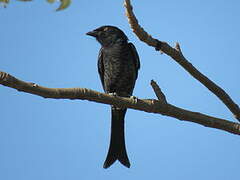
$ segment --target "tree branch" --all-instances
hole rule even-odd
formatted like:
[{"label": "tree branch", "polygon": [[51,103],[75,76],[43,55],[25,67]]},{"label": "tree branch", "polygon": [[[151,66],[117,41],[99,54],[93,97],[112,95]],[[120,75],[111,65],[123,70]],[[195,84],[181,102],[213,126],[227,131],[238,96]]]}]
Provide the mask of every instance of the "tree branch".
[{"label": "tree branch", "polygon": [[163,103],[167,104],[167,100],[164,94],[161,90],[160,88],[154,80],[151,80],[151,85],[159,101],[161,101]]},{"label": "tree branch", "polygon": [[140,40],[144,42],[150,46],[155,47],[156,50],[159,50],[164,53],[171,57],[189,73],[196,79],[200,82],[213,93],[222,101],[233,114],[237,120],[238,119],[240,122],[240,111],[239,107],[224,90],[196,69],[183,55],[181,51],[180,46],[177,42],[175,48],[173,48],[165,42],[152,38],[138,23],[138,21],[132,10],[133,9],[131,5],[130,0],[125,0],[124,7],[125,5],[126,11],[126,15],[128,19],[130,25],[133,31],[137,36]]},{"label": "tree branch", "polygon": [[189,111],[172,105],[167,102],[165,96],[161,91],[158,85],[153,81],[151,82],[153,87],[158,95],[160,100],[150,99],[139,99],[136,101],[130,98],[125,98],[117,96],[113,96],[88,89],[84,88],[49,88],[38,85],[34,83],[25,82],[14,77],[7,73],[0,71],[0,84],[9,87],[13,88],[19,91],[37,95],[46,98],[65,99],[69,99],[73,100],[76,99],[93,101],[94,102],[112,105],[119,107],[125,108],[129,108],[146,112],[159,114],[176,118],[180,120],[188,121],[197,123],[205,126],[222,130],[226,131],[231,133],[240,135],[240,124],[232,122],[222,119],[209,116],[201,113]]}]

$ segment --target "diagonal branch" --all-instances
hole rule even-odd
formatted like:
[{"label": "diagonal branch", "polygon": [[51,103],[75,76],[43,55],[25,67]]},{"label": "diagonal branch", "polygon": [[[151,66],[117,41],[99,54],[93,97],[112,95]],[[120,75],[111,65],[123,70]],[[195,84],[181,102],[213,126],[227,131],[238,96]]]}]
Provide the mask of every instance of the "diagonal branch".
[{"label": "diagonal branch", "polygon": [[161,91],[159,87],[156,83],[152,81],[152,85],[161,100],[147,99],[139,99],[136,101],[130,98],[125,98],[117,96],[113,96],[88,89],[84,88],[49,88],[38,85],[34,83],[25,82],[14,77],[9,74],[0,71],[0,84],[9,87],[16,89],[20,91],[40,96],[46,98],[64,99],[79,100],[87,100],[99,103],[107,104],[125,108],[129,108],[146,112],[159,114],[176,118],[180,120],[188,121],[203,125],[204,126],[218,129],[226,131],[235,134],[240,135],[240,124],[232,122],[222,119],[209,116],[201,113],[189,111],[175,106],[167,103],[165,96]]},{"label": "diagonal branch", "polygon": [[151,80],[151,85],[159,101],[161,101],[161,102],[166,104],[167,102],[166,96],[165,95],[161,90],[161,89],[154,80]]},{"label": "diagonal branch", "polygon": [[140,40],[144,42],[150,46],[155,47],[156,50],[159,50],[164,53],[171,57],[196,79],[200,82],[213,93],[221,100],[234,115],[236,119],[240,120],[240,111],[239,107],[224,90],[208,78],[203,74],[196,69],[183,55],[180,48],[180,45],[177,43],[175,48],[171,47],[168,43],[152,38],[138,23],[138,21],[135,16],[132,10],[132,6],[131,5],[130,0],[125,0],[124,7],[125,5],[126,11],[126,15],[128,19],[130,25],[133,31],[137,36]]}]

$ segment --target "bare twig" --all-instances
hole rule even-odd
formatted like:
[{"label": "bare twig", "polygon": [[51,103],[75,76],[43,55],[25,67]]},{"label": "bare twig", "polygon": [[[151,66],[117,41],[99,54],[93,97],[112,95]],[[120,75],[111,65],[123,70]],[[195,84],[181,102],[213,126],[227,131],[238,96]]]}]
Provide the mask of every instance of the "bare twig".
[{"label": "bare twig", "polygon": [[[12,76],[7,73],[0,71],[0,84],[9,87],[16,89],[20,91],[41,96],[45,98],[65,99],[69,99],[73,100],[76,99],[93,101],[94,102],[112,105],[119,107],[126,108],[130,108],[151,113],[155,113],[176,118],[180,120],[188,121],[197,123],[201,125],[218,129],[226,131],[231,133],[240,135],[240,124],[231,122],[227,120],[222,119],[213,117],[197,112],[193,112],[179,108],[167,103],[163,103],[162,101],[151,99],[139,99],[133,102],[131,98],[125,98],[117,96],[113,96],[88,89],[84,88],[49,88],[37,85],[36,83],[31,83],[22,81]],[[160,95],[160,99],[164,99],[164,95]],[[157,89],[155,94],[159,94]]]},{"label": "bare twig", "polygon": [[182,50],[181,52],[180,44],[177,42],[176,41],[175,48],[182,56]]},{"label": "bare twig", "polygon": [[180,48],[180,45],[177,43],[175,48],[173,48],[165,42],[155,39],[145,31],[144,30],[138,23],[138,21],[132,10],[132,6],[131,5],[130,0],[125,0],[126,15],[128,19],[130,25],[133,31],[137,36],[140,40],[151,46],[155,47],[156,50],[159,50],[171,57],[178,63],[189,73],[196,79],[200,82],[213,93],[221,100],[234,115],[236,119],[240,120],[240,111],[239,107],[224,90],[196,69],[183,55]]},{"label": "bare twig", "polygon": [[151,85],[159,101],[161,101],[163,103],[167,104],[166,96],[164,94],[161,90],[157,83],[153,80],[151,80]]}]

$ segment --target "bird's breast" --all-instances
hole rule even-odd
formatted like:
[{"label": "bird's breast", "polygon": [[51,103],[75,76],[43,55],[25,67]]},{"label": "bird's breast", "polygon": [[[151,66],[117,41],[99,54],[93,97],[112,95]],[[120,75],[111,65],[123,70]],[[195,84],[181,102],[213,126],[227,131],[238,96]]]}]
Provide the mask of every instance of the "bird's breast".
[{"label": "bird's breast", "polygon": [[136,71],[133,58],[130,51],[126,48],[107,48],[109,49],[105,49],[103,55],[104,55],[103,59],[104,73],[104,77],[105,87],[109,89],[108,91],[113,92],[117,92],[121,93],[124,92],[124,94],[129,94],[131,95],[132,93],[136,78]]}]

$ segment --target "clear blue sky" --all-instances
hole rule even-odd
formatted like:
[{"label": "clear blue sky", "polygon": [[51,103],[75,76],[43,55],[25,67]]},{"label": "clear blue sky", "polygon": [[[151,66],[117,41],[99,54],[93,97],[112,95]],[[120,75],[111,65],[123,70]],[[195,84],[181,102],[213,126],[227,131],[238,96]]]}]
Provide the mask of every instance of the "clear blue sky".
[{"label": "clear blue sky", "polygon": [[[121,179],[130,180],[161,179],[174,180],[178,179],[191,180],[209,179],[214,180],[239,179],[240,147],[240,138],[236,135],[163,116],[132,110],[128,110],[126,117],[126,138],[127,148],[132,167],[128,169],[117,163],[107,170],[101,168],[107,153],[109,144],[110,122],[110,110],[109,106],[86,101],[45,99],[2,86],[0,86],[0,107],[1,111],[0,126],[0,180],[88,180],[97,179],[114,180]],[[135,45],[141,58],[141,68],[134,95],[140,98],[156,98],[149,84],[151,79],[157,81],[166,95],[169,102],[175,105],[189,110],[196,111],[237,122],[227,108],[210,92],[186,72],[168,56],[160,54],[137,39],[130,29],[126,18],[124,14],[123,1],[103,0],[99,1],[75,0],[68,9],[58,12],[53,12],[58,4],[51,5],[43,1],[35,1],[28,3],[12,1],[6,9],[0,8],[1,25],[0,32],[1,37],[0,46],[0,70],[7,72],[23,80],[49,87],[84,87],[100,91],[102,90],[96,67],[97,57],[100,46],[94,39],[85,35],[85,33],[101,25],[111,24],[121,28]],[[176,41],[180,42],[184,55],[202,72],[228,92],[231,97],[239,104],[240,100],[239,70],[240,64],[239,42],[240,38],[240,25],[239,21],[240,13],[240,1],[208,0],[201,1],[179,0],[164,1],[160,0],[150,1],[133,1],[135,12],[144,28],[155,37],[168,42],[173,46]]]}]

